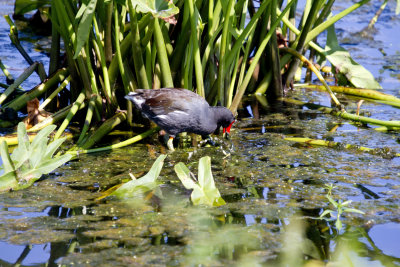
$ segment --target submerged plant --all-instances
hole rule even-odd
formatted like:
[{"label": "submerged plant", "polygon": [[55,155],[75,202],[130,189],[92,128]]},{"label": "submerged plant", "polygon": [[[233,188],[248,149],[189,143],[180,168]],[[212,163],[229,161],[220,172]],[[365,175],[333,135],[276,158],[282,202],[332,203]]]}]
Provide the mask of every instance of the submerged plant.
[{"label": "submerged plant", "polygon": [[335,210],[328,209],[323,211],[321,215],[320,214],[320,219],[325,219],[329,215],[336,218],[335,226],[339,232],[342,228],[342,224],[341,217],[346,211],[346,213],[351,212],[355,213],[366,214],[362,211],[354,208],[350,208],[346,207],[353,201],[349,200],[343,202],[342,200],[335,201],[332,197],[332,189],[336,187],[331,184],[329,185],[325,185],[325,188],[329,191],[326,195],[326,197],[333,206]]},{"label": "submerged plant", "polygon": [[54,154],[66,138],[60,138],[48,144],[48,135],[57,127],[54,125],[50,125],[38,132],[33,141],[31,143],[29,140],[24,123],[20,122],[18,125],[18,145],[10,156],[7,143],[3,141],[0,146],[0,151],[3,164],[0,168],[4,171],[0,178],[0,192],[11,190],[19,190],[30,186],[44,174],[47,174],[70,160],[72,155],[67,154],[59,156],[54,156]]},{"label": "submerged plant", "polygon": [[225,204],[225,202],[222,198],[219,191],[216,187],[214,181],[211,170],[211,158],[208,156],[201,158],[199,162],[198,171],[198,178],[197,180],[192,172],[186,167],[184,163],[180,162],[173,167],[175,171],[185,188],[189,189],[193,189],[191,196],[191,200],[194,205],[198,205],[203,204],[211,206],[220,206]]}]

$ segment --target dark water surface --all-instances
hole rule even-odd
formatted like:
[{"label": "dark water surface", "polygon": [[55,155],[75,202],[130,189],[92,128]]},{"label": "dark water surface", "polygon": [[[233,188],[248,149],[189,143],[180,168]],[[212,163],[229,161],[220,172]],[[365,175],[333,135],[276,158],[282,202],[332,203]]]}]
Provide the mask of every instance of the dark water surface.
[{"label": "dark water surface", "polygon": [[[160,178],[163,198],[149,197],[122,202],[116,200],[96,201],[103,191],[129,178],[129,171],[138,177],[147,172],[161,151],[159,143],[153,140],[150,145],[139,144],[111,152],[80,156],[79,160],[72,161],[26,190],[0,195],[0,266],[124,266],[128,265],[173,266],[199,265],[214,266],[234,265],[241,266],[325,266],[400,266],[400,159],[390,155],[400,153],[399,134],[379,132],[372,128],[358,127],[346,121],[311,110],[290,106],[272,108],[255,99],[248,99],[242,111],[243,117],[233,128],[231,143],[223,143],[222,148],[179,149],[167,157]],[[391,0],[376,25],[376,31],[368,38],[362,38],[359,33],[368,23],[381,2],[375,1],[335,25],[342,45],[350,51],[354,59],[370,70],[384,88],[384,92],[399,96],[400,62],[399,16],[394,15],[395,3]],[[179,182],[173,170],[175,164],[182,161],[196,174],[198,158],[211,155],[214,179],[227,204],[217,208],[193,207],[188,202],[190,194]],[[334,209],[325,196],[324,186],[331,183],[336,186],[332,192],[334,200],[353,200],[349,207],[361,210],[366,214],[346,213],[342,216],[343,228],[339,233],[333,223],[317,219],[324,209]],[[8,25],[0,19],[0,57],[16,78],[28,65],[8,40]],[[379,149],[377,153],[367,153],[351,150],[297,145],[282,138],[290,136],[317,138]],[[47,64],[48,58],[42,48],[47,46],[48,38],[39,38],[29,31],[20,32],[23,45],[34,59]],[[361,110],[370,112],[372,117],[389,120],[399,120],[400,110],[364,101]],[[330,101],[326,94],[305,89],[293,92],[293,97],[328,105]],[[0,1],[0,15],[12,13],[11,1]],[[22,85],[27,90],[39,83],[35,75]],[[356,101],[340,95],[340,100],[349,105],[347,109],[355,109]],[[349,4],[342,1],[336,4],[335,10],[345,9]],[[5,83],[5,77],[0,74],[0,82]],[[246,111],[251,110],[253,118]]]}]

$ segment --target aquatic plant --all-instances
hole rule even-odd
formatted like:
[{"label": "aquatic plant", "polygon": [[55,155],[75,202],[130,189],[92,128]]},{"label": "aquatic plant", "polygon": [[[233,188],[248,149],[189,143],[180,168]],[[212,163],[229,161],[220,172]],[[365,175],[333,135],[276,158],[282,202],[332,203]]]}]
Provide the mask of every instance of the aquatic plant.
[{"label": "aquatic plant", "polygon": [[[153,164],[151,168],[148,173],[139,179],[136,179],[132,174],[131,176],[132,180],[121,185],[117,185],[116,190],[109,194],[111,196],[115,196],[119,198],[132,198],[158,188],[159,184],[156,179],[158,178],[163,166],[165,158],[168,156],[166,155],[160,155]],[[159,197],[161,192],[159,190]]]},{"label": "aquatic plant", "polygon": [[[360,86],[354,78],[366,70],[359,65],[357,73],[345,73],[349,68],[345,68],[340,57],[343,51],[338,44],[331,25],[369,1],[363,0],[354,4],[334,16],[328,17],[334,1],[307,1],[299,28],[294,27],[297,1],[290,1],[285,5],[276,0],[258,2],[254,1],[209,1],[195,2],[191,0],[177,1],[109,0],[64,1],[58,0],[34,1],[15,1],[15,15],[20,15],[38,8],[43,16],[52,21],[52,40],[48,76],[41,65],[32,61],[18,41],[18,30],[8,16],[7,21],[10,25],[10,38],[32,67],[0,97],[5,106],[17,111],[23,108],[28,101],[36,97],[45,97],[46,109],[57,111],[41,124],[33,127],[32,131],[62,120],[55,137],[59,137],[80,112],[87,112],[76,149],[87,150],[115,127],[121,124],[132,125],[132,105],[120,96],[140,88],[181,87],[194,90],[213,104],[219,102],[235,113],[244,94],[250,92],[265,93],[270,101],[274,101],[283,94],[283,85],[288,86],[293,80],[293,73],[299,68],[299,61],[287,48],[278,49],[277,31],[282,33],[284,44],[288,35],[289,47],[302,55],[307,54],[308,47],[316,52],[310,54],[310,62],[316,53],[322,61],[326,59],[343,73],[353,85]],[[42,84],[12,101],[7,98],[26,75],[34,71],[39,74]],[[55,108],[56,95],[63,92],[67,82],[71,94],[67,96],[70,105]],[[328,28],[329,32],[326,48],[322,48],[312,40]],[[362,74],[365,87],[375,88],[379,86],[371,76],[368,80]],[[60,38],[64,43],[66,68],[61,68]],[[58,83],[63,83],[62,87],[55,88]]]},{"label": "aquatic plant", "polygon": [[[198,174],[198,181],[186,166],[181,162],[180,162],[174,166],[175,171],[178,177],[186,189],[192,189],[191,200],[194,205],[220,206],[225,204],[225,202],[222,198],[218,189],[216,188],[211,169],[211,158],[207,156],[201,158],[199,161]],[[128,182],[114,186],[103,193],[103,196],[97,199],[102,199],[109,196],[114,196],[123,199],[132,199],[150,191],[154,192],[158,197],[162,197],[161,191],[159,189],[159,183],[157,180],[163,167],[164,161],[167,155],[160,155],[153,164],[149,172],[142,177],[137,179],[130,173],[132,180]]]},{"label": "aquatic plant", "polygon": [[54,156],[54,154],[65,140],[65,137],[53,141],[48,144],[48,135],[57,127],[53,125],[48,126],[38,132],[32,142],[30,142],[26,130],[24,123],[20,122],[18,125],[18,145],[10,156],[8,150],[7,142],[3,140],[0,145],[0,151],[3,164],[1,167],[3,173],[0,177],[0,192],[11,190],[19,190],[28,187],[45,174],[47,174],[70,160],[72,156],[67,154]]},{"label": "aquatic plant", "polygon": [[189,189],[193,189],[191,196],[191,200],[194,205],[198,205],[202,204],[212,206],[220,206],[226,204],[215,185],[211,169],[211,158],[207,156],[203,157],[199,160],[198,171],[198,175],[197,179],[191,171],[186,167],[184,163],[180,162],[173,167],[175,171],[185,188]]},{"label": "aquatic plant", "polygon": [[328,191],[325,197],[326,197],[331,204],[334,208],[336,210],[327,209],[322,212],[320,216],[320,220],[321,219],[331,220],[327,218],[329,217],[328,216],[336,217],[335,224],[336,229],[339,231],[342,229],[342,225],[341,216],[345,213],[353,212],[352,213],[366,214],[362,211],[354,208],[350,208],[346,207],[353,201],[349,200],[343,202],[340,198],[337,202],[332,197],[332,190],[336,187],[331,184],[329,185],[325,185],[325,187]]}]

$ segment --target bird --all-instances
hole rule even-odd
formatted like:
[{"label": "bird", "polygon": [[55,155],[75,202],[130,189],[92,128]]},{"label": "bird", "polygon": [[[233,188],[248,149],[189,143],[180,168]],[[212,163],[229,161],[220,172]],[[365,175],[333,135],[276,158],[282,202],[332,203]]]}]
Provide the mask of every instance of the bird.
[{"label": "bird", "polygon": [[143,115],[154,122],[170,136],[166,146],[172,151],[174,150],[173,145],[173,139],[178,133],[187,132],[198,134],[204,136],[211,134],[222,126],[224,135],[229,135],[231,127],[235,120],[234,116],[230,110],[224,107],[218,106],[210,106],[204,98],[189,90],[180,88],[162,88],[160,89],[137,89],[124,97],[131,101],[134,105],[136,109],[140,110]]}]

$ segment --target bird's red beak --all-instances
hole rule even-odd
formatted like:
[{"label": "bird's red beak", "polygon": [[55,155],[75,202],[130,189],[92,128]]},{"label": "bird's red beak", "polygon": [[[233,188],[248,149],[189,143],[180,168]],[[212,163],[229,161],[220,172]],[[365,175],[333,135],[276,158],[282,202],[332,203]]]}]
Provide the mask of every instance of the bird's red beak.
[{"label": "bird's red beak", "polygon": [[227,139],[229,137],[230,131],[230,130],[232,126],[235,121],[236,120],[232,121],[230,125],[228,127],[224,128],[223,129],[223,137],[224,135]]}]

